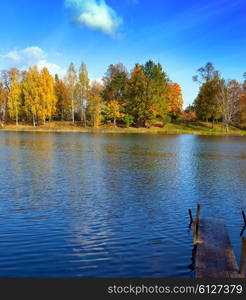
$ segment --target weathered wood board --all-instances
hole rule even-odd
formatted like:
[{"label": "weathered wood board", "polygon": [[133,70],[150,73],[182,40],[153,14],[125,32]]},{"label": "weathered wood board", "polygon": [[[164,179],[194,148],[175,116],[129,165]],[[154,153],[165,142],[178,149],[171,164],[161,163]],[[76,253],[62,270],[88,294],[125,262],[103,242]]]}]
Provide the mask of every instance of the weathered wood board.
[{"label": "weathered wood board", "polygon": [[209,218],[202,218],[199,220],[198,235],[198,240],[195,258],[195,278],[240,278],[239,270],[237,262],[235,257],[224,221],[219,219]]}]

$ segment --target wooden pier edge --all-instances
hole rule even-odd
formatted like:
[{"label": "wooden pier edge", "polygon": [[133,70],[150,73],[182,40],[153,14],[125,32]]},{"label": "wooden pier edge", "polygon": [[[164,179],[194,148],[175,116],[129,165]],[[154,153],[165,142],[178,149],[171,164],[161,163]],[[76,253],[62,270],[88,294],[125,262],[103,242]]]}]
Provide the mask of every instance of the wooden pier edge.
[{"label": "wooden pier edge", "polygon": [[245,277],[246,260],[246,237],[243,237],[242,240],[241,256],[240,263],[240,268],[239,272],[242,277]]},{"label": "wooden pier edge", "polygon": [[234,252],[231,244],[226,226],[224,220],[213,218],[201,218],[200,215],[201,207],[198,203],[196,211],[196,217],[193,223],[194,237],[193,241],[195,248],[194,247],[195,277],[198,278],[240,278],[245,277],[246,259],[246,237],[243,237],[242,242],[240,266],[239,268],[238,266]]}]

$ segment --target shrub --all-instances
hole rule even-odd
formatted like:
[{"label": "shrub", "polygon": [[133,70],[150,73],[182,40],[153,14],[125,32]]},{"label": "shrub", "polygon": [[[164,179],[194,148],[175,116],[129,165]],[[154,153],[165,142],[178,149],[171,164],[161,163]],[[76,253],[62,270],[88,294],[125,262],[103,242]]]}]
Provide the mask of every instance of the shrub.
[{"label": "shrub", "polygon": [[123,121],[127,128],[128,128],[134,123],[134,119],[133,116],[129,115],[125,115],[123,118]]}]

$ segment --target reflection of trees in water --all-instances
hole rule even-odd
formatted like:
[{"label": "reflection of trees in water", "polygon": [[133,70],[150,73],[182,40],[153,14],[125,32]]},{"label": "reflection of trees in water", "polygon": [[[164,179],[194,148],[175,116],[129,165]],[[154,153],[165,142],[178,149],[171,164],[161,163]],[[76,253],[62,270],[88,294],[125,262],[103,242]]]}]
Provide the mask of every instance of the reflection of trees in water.
[{"label": "reflection of trees in water", "polygon": [[25,133],[11,133],[4,136],[4,146],[6,146],[8,150],[9,161],[10,167],[8,173],[9,178],[13,185],[13,190],[16,194],[11,196],[19,203],[27,200],[34,205],[47,201],[50,197],[49,191],[52,187],[51,173],[53,168],[54,152],[53,154],[54,145],[54,141],[52,137],[47,134]]},{"label": "reflection of trees in water", "polygon": [[159,210],[159,215],[166,216],[167,210],[162,209],[163,203],[166,199],[166,191],[169,189],[171,172],[168,179],[169,170],[175,170],[175,155],[167,146],[170,141],[170,139],[174,141],[177,137],[165,138],[152,135],[129,135],[123,137],[122,136],[108,136],[107,141],[102,148],[102,154],[103,158],[101,162],[101,170],[103,183],[105,187],[105,198],[108,198],[113,211],[117,211],[121,214],[136,215],[141,211],[145,211],[150,219],[152,214]]}]

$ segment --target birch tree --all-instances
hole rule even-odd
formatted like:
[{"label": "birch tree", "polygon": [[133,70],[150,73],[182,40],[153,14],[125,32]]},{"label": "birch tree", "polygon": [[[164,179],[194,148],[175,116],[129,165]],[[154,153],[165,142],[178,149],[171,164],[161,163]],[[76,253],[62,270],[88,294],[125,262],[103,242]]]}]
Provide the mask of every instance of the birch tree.
[{"label": "birch tree", "polygon": [[218,102],[220,106],[221,111],[227,134],[229,131],[229,126],[235,121],[235,117],[236,117],[240,110],[240,100],[242,96],[242,90],[239,83],[238,82],[234,80],[226,82],[224,81],[226,80],[221,80],[220,83],[219,87]]},{"label": "birch tree", "polygon": [[70,96],[71,102],[71,110],[73,124],[75,121],[75,92],[76,86],[78,81],[77,74],[75,67],[73,63],[71,63],[68,70],[66,79],[69,89]]},{"label": "birch tree", "polygon": [[80,67],[79,74],[79,78],[77,86],[78,92],[78,102],[80,114],[80,116],[83,126],[86,127],[86,107],[88,103],[88,98],[89,84],[90,82],[87,69],[86,64],[83,62]]}]

